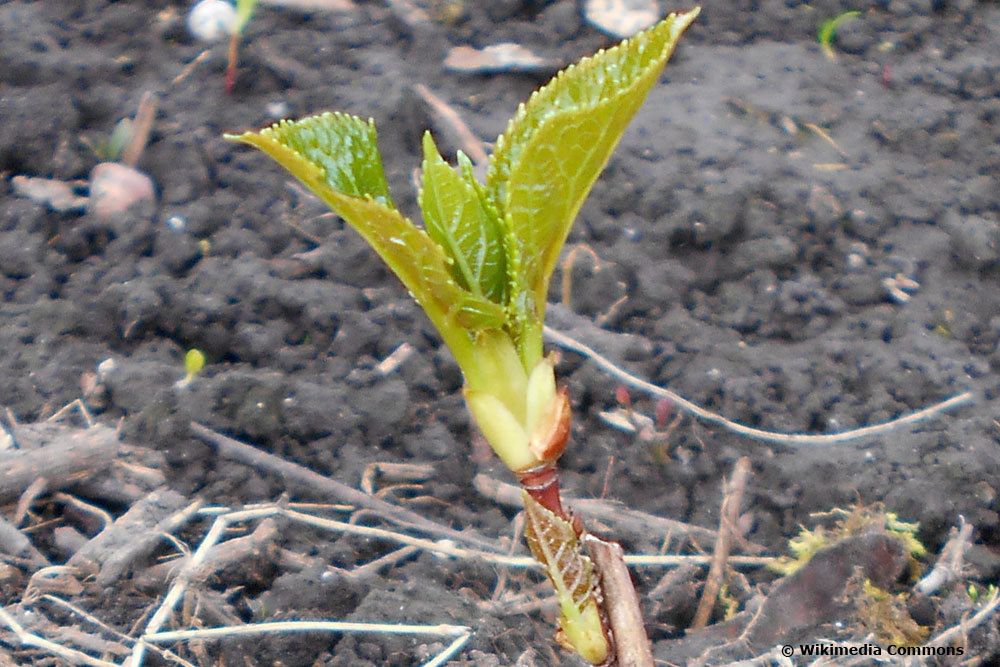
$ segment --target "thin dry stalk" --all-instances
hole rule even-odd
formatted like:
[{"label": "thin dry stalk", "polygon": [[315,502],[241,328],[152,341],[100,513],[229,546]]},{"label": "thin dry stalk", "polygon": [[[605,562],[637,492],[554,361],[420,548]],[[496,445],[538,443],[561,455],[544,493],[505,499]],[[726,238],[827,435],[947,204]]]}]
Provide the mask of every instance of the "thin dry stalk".
[{"label": "thin dry stalk", "polygon": [[[214,547],[204,560],[201,566],[191,574],[191,582],[199,582],[207,580],[218,572],[237,563],[255,558],[273,546],[279,535],[277,523],[271,518],[263,520],[251,534],[228,540]],[[136,585],[140,587],[151,588],[169,580],[173,573],[185,567],[190,556],[186,556],[153,566],[137,577]]]},{"label": "thin dry stalk", "polygon": [[188,78],[197,66],[208,58],[211,53],[211,49],[207,49],[203,51],[184,67],[181,71],[170,83],[171,86],[175,86]]},{"label": "thin dry stalk", "polygon": [[937,591],[943,586],[961,577],[965,553],[971,545],[971,537],[973,530],[972,524],[966,523],[965,518],[960,516],[959,526],[951,529],[949,538],[932,570],[916,584],[915,589],[925,595],[930,595]]},{"label": "thin dry stalk", "polygon": [[303,632],[360,633],[371,634],[398,634],[432,636],[454,638],[452,642],[422,667],[437,667],[444,664],[460,650],[471,636],[471,629],[465,626],[445,625],[423,625],[360,623],[325,621],[286,621],[279,622],[156,633],[144,635],[143,640],[153,643],[166,643],[183,640],[222,639],[232,637],[253,636],[273,634],[289,634]]},{"label": "thin dry stalk", "polygon": [[966,391],[929,407],[886,422],[839,433],[821,434],[784,434],[746,426],[703,408],[673,391],[653,384],[626,371],[583,343],[546,325],[544,331],[545,338],[551,343],[584,356],[621,383],[655,396],[668,399],[679,408],[708,423],[714,424],[739,435],[765,442],[788,445],[824,445],[837,444],[882,435],[897,428],[918,423],[956,407],[973,402],[973,392]]},{"label": "thin dry stalk", "polygon": [[37,478],[44,477],[49,490],[61,489],[88,475],[111,466],[119,449],[118,435],[113,429],[99,425],[85,429],[68,428],[57,424],[27,424],[18,427],[18,438],[24,444],[32,440],[45,442],[42,446],[0,452],[0,504],[17,499]]},{"label": "thin dry stalk", "polygon": [[158,102],[156,95],[150,91],[146,91],[141,98],[132,126],[132,132],[129,142],[121,153],[121,161],[124,165],[134,168],[144,152],[155,118]]},{"label": "thin dry stalk", "polygon": [[19,498],[15,509],[14,518],[14,524],[19,526],[23,524],[36,500],[46,493],[48,489],[48,480],[44,477],[38,477],[26,488]]},{"label": "thin dry stalk", "polygon": [[994,591],[992,595],[984,602],[984,606],[973,616],[952,627],[945,630],[930,640],[926,645],[934,647],[947,645],[980,625],[994,615],[1000,605],[1000,592]]},{"label": "thin dry stalk", "polygon": [[359,580],[363,580],[377,573],[385,568],[394,566],[409,558],[420,551],[417,546],[405,546],[390,553],[348,571],[347,575],[351,578]]},{"label": "thin dry stalk", "polygon": [[100,522],[102,531],[110,527],[115,521],[108,512],[103,509],[67,493],[60,492],[52,495],[52,499],[58,502],[71,506],[84,513],[94,517]]},{"label": "thin dry stalk", "polygon": [[483,142],[473,133],[455,110],[423,84],[414,84],[413,89],[426,103],[436,117],[440,124],[446,125],[456,140],[466,154],[475,165],[487,165],[488,157],[483,146]]},{"label": "thin dry stalk", "polygon": [[[109,634],[129,644],[133,643],[135,640],[91,614],[67,601],[52,595],[44,594],[40,599],[61,607],[75,614]],[[157,647],[151,647],[155,651],[176,664],[186,667],[196,667],[171,651]]]},{"label": "thin dry stalk", "polygon": [[221,457],[278,474],[286,480],[305,487],[326,498],[334,498],[340,501],[375,511],[385,518],[400,524],[411,526],[427,533],[488,549],[492,547],[493,541],[469,531],[460,532],[432,521],[417,513],[389,503],[299,465],[237,441],[193,421],[190,428],[198,438],[214,446]]},{"label": "thin dry stalk", "polygon": [[189,630],[148,633],[143,636],[144,640],[154,643],[166,643],[183,640],[198,639],[212,639],[270,634],[288,634],[300,632],[340,632],[390,634],[416,634],[455,637],[471,632],[470,627],[443,624],[431,625],[409,624],[341,622],[331,621],[280,621],[274,622]]},{"label": "thin dry stalk", "polygon": [[362,490],[369,495],[377,495],[376,480],[384,479],[392,483],[405,482],[424,482],[434,476],[434,466],[427,464],[417,464],[382,462],[375,462],[367,465],[362,474],[361,483]]},{"label": "thin dry stalk", "polygon": [[740,511],[751,467],[749,457],[742,457],[737,462],[730,481],[726,484],[720,514],[720,526],[709,571],[704,588],[691,628],[696,630],[706,626],[711,615],[722,581],[726,564],[737,528]]},{"label": "thin dry stalk", "polygon": [[20,623],[0,605],[0,620],[10,628],[22,646],[27,647],[38,648],[62,659],[73,665],[86,665],[94,667],[120,667],[114,663],[92,657],[84,652],[62,646],[49,640],[27,631]]},{"label": "thin dry stalk", "polygon": [[149,555],[160,544],[163,535],[171,533],[187,523],[195,516],[201,505],[197,500],[184,506],[186,499],[173,491],[162,489],[150,493],[73,555],[67,564],[87,572],[96,572],[96,582],[102,586],[108,586],[125,574],[134,563]]}]

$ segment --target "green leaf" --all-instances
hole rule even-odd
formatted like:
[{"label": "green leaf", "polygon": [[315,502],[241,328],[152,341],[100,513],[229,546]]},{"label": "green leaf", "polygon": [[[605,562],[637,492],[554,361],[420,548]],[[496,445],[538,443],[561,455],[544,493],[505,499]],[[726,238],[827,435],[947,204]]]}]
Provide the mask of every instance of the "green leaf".
[{"label": "green leaf", "polygon": [[426,312],[464,369],[473,361],[471,334],[484,318],[467,315],[497,306],[466,290],[453,279],[446,253],[429,235],[403,216],[393,207],[382,168],[373,124],[348,115],[328,113],[298,121],[284,121],[257,133],[250,132],[226,138],[249,144],[263,151],[301,181],[360,234],[399,278]]},{"label": "green leaf", "polygon": [[698,8],[683,14],[671,14],[665,20],[610,49],[584,59],[561,72],[521,107],[496,145],[486,178],[488,191],[520,244],[520,284],[533,293],[532,315],[542,320],[549,280],[574,218],[629,122],[657,80],[680,36],[698,14]]},{"label": "green leaf", "polygon": [[330,190],[353,197],[369,198],[390,208],[395,208],[390,196],[377,143],[376,129],[372,120],[365,121],[349,114],[327,112],[322,114],[294,121],[284,120],[259,132],[227,137],[252,145],[262,150],[311,188],[305,177],[318,179]]},{"label": "green leaf", "polygon": [[429,132],[424,134],[423,186],[418,198],[427,232],[445,251],[454,262],[451,266],[453,277],[464,287],[476,295],[484,297],[494,304],[502,326],[507,283],[503,229],[497,213],[485,206],[473,182],[469,183],[467,174],[459,175],[440,155]]}]

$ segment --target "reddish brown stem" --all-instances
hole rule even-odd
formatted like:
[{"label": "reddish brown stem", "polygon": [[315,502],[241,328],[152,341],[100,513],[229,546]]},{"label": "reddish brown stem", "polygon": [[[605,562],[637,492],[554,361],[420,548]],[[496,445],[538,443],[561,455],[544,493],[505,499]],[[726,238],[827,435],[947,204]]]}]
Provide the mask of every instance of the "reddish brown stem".
[{"label": "reddish brown stem", "polygon": [[562,507],[558,474],[554,462],[543,464],[529,470],[517,473],[521,485],[528,494],[541,505],[563,519],[570,520],[569,516]]}]

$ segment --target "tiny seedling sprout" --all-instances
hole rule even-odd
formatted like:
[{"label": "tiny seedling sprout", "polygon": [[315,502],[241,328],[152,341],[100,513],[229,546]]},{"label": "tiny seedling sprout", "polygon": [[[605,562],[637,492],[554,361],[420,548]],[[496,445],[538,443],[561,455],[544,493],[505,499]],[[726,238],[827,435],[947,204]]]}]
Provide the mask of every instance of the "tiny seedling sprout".
[{"label": "tiny seedling sprout", "polygon": [[214,42],[228,35],[226,82],[226,91],[231,93],[235,85],[238,61],[238,50],[243,31],[251,18],[259,0],[235,0],[235,4],[226,0],[202,0],[190,10],[187,21],[189,31],[197,38],[207,42]]},{"label": "tiny seedling sprout", "polygon": [[204,354],[200,349],[192,348],[185,353],[184,361],[185,377],[181,383],[185,385],[190,384],[194,379],[203,369],[206,363],[206,359]]}]

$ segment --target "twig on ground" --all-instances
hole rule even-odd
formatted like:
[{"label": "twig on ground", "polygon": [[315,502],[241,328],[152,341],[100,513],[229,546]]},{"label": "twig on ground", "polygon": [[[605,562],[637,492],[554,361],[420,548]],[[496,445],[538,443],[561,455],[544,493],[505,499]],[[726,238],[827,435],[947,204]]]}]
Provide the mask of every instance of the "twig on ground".
[{"label": "twig on ground", "polygon": [[[594,499],[577,499],[564,496],[565,501],[584,518],[595,519],[609,524],[621,530],[627,530],[650,537],[655,533],[668,534],[697,542],[702,541],[707,544],[717,539],[716,531],[670,519],[656,516],[627,508],[613,501]],[[513,507],[522,507],[521,492],[520,487],[500,481],[481,473],[474,477],[473,486],[480,494],[501,504]]]},{"label": "twig on ground", "polygon": [[503,616],[522,616],[545,610],[557,610],[559,606],[558,597],[554,594],[544,595],[532,590],[531,592],[496,601],[481,603],[481,607],[488,609],[491,613]]},{"label": "twig on ground", "polygon": [[181,569],[160,605],[149,620],[143,634],[134,645],[130,663],[131,667],[137,667],[142,664],[147,645],[145,639],[146,635],[157,633],[171,617],[177,604],[186,592],[198,569],[207,557],[212,548],[220,540],[225,529],[231,522],[268,517],[280,511],[278,507],[272,507],[235,512],[217,517],[196,551]]},{"label": "twig on ground", "polygon": [[962,576],[962,569],[965,553],[971,545],[971,537],[973,530],[972,524],[966,522],[963,516],[959,516],[959,526],[951,529],[949,538],[942,549],[933,569],[916,584],[915,589],[925,595],[930,595],[938,591],[941,587]]},{"label": "twig on ground", "polygon": [[54,565],[35,571],[29,580],[22,597],[23,601],[29,601],[44,593],[56,593],[69,596],[80,595],[83,591],[83,586],[76,577],[78,571],[74,568],[63,565]]},{"label": "twig on ground", "polygon": [[188,504],[184,497],[168,488],[153,492],[137,503],[111,525],[96,536],[70,558],[67,566],[79,568],[86,573],[96,573],[97,584],[106,587],[118,579],[138,560],[150,554],[162,540],[164,535],[175,531],[193,518],[202,503],[197,500]]},{"label": "twig on ground", "polygon": [[131,138],[121,154],[120,160],[122,164],[134,168],[144,152],[155,118],[158,102],[156,95],[150,91],[146,91],[141,97],[132,126]]},{"label": "twig on ground", "polygon": [[841,157],[846,159],[850,157],[848,153],[836,142],[826,130],[814,123],[804,121],[803,126],[818,136],[836,150]]},{"label": "twig on ground", "polygon": [[361,488],[367,495],[378,495],[376,488],[376,479],[384,477],[391,482],[423,482],[434,476],[434,466],[427,464],[417,464],[382,462],[375,462],[367,465],[362,474]]},{"label": "twig on ground", "polygon": [[[122,444],[113,466],[100,476],[87,478],[74,484],[72,490],[76,493],[89,497],[127,506],[131,506],[152,491],[166,485],[166,478],[162,471],[168,467],[162,453],[157,451]],[[123,460],[124,456],[132,460]]]},{"label": "twig on ground", "polygon": [[604,608],[607,613],[613,639],[617,664],[623,667],[653,667],[654,663],[650,642],[645,630],[637,592],[625,563],[620,545],[602,540],[588,533],[584,538],[588,552],[600,577]]},{"label": "twig on ground", "polygon": [[768,431],[743,425],[703,408],[668,389],[657,386],[624,370],[585,344],[546,325],[544,332],[546,339],[558,346],[582,355],[620,382],[655,396],[668,399],[681,409],[709,423],[717,425],[739,435],[765,442],[789,445],[826,445],[858,440],[883,434],[900,427],[917,423],[956,407],[970,403],[973,399],[973,392],[967,391],[956,395],[944,401],[902,417],[878,424],[838,433],[822,434],[787,434]]},{"label": "twig on ground", "polygon": [[402,547],[390,553],[347,571],[347,575],[351,578],[359,580],[367,579],[385,568],[393,566],[409,558],[420,551],[416,546],[411,545]]},{"label": "twig on ground", "polygon": [[710,568],[698,607],[690,628],[696,630],[705,627],[709,620],[719,592],[734,536],[738,530],[737,525],[751,466],[749,457],[742,457],[737,462],[730,480],[724,484],[724,493],[720,513],[720,525]]},{"label": "twig on ground", "polygon": [[[252,509],[232,512],[218,516],[195,552],[182,567],[170,589],[148,623],[144,632],[134,647],[130,665],[140,665],[148,642],[163,641],[172,641],[183,638],[209,638],[214,632],[221,635],[244,634],[257,634],[265,632],[305,629],[301,625],[271,624],[262,624],[204,631],[184,631],[180,633],[160,633],[160,629],[172,616],[176,606],[186,592],[191,582],[195,580],[212,550],[229,526],[234,523],[271,517],[280,515],[325,529],[376,536],[392,535],[399,541],[406,542],[405,536],[394,534],[384,530],[334,521],[273,505],[268,507],[256,507]],[[429,541],[409,538],[422,543],[422,547],[432,546],[432,550],[438,550],[438,546]],[[346,624],[333,624],[328,627],[341,626]],[[205,631],[209,634],[192,634]]]},{"label": "twig on ground", "polygon": [[955,639],[962,635],[966,635],[969,631],[979,626],[993,615],[1000,606],[1000,592],[994,591],[992,595],[985,601],[983,606],[976,614],[956,625],[943,631],[930,640],[926,645],[934,647],[947,645]]},{"label": "twig on ground", "polygon": [[[67,428],[59,424],[24,424],[18,427],[18,437],[24,448],[0,452],[0,504],[17,498],[38,478],[45,477],[49,490],[65,488],[84,476],[109,467],[115,458],[119,445],[117,433],[113,429],[100,425],[85,429]],[[31,439],[42,439],[47,444],[32,448],[24,444]]]},{"label": "twig on ground", "polygon": [[[45,594],[40,599],[61,607],[75,614],[109,634],[116,637],[131,645],[135,640],[131,637],[125,634],[84,610],[67,601],[53,595]],[[184,667],[195,667],[193,665],[179,656],[167,650],[154,646],[154,650],[166,657],[171,661]]]},{"label": "twig on ground", "polygon": [[288,634],[300,632],[316,632],[418,635],[452,638],[454,640],[430,661],[425,663],[423,667],[437,667],[444,664],[461,649],[471,636],[471,627],[441,624],[433,625],[337,622],[333,621],[283,621],[257,624],[154,633],[144,635],[142,640],[153,643],[168,643],[176,641],[196,639],[217,639],[274,634]]},{"label": "twig on ground", "polygon": [[27,631],[4,607],[0,606],[0,620],[10,628],[22,646],[37,648],[59,657],[74,665],[86,665],[94,667],[120,667],[114,663],[95,658],[81,651],[64,647],[56,643],[35,634]]},{"label": "twig on ground", "polygon": [[469,627],[443,624],[426,625],[412,624],[339,622],[314,620],[316,621],[280,621],[237,626],[161,632],[144,634],[143,638],[147,641],[157,643],[167,643],[181,640],[196,639],[213,639],[231,637],[281,633],[310,632],[340,632],[394,634],[425,634],[454,637],[471,631]]},{"label": "twig on ground", "polygon": [[[524,512],[522,511],[516,514],[511,524],[511,530],[512,534],[511,539],[507,540],[500,538],[500,545],[506,542],[505,549],[506,555],[513,555],[517,550],[522,541],[524,525]],[[508,574],[507,570],[500,570],[498,574],[495,586],[490,598],[491,602],[496,602],[503,594],[506,588],[508,581]]]},{"label": "twig on ground", "polygon": [[[618,312],[622,305],[627,302],[629,297],[627,293],[624,293],[602,312],[595,317],[595,323],[599,326],[603,326],[612,320]],[[623,282],[619,282],[619,287],[623,290],[627,288]]]},{"label": "twig on ground", "polygon": [[198,65],[206,60],[211,54],[212,49],[207,49],[203,51],[185,66],[177,76],[170,81],[170,87],[175,86],[183,81],[190,76],[190,75]]},{"label": "twig on ground", "polygon": [[48,490],[48,480],[44,477],[38,477],[26,488],[19,498],[15,509],[14,518],[14,524],[19,526],[23,524],[29,513],[34,502]]},{"label": "twig on ground", "polygon": [[96,423],[87,406],[81,399],[77,398],[69,402],[54,413],[45,419],[45,423],[52,423],[59,422],[66,418],[72,411],[76,410],[84,420],[87,428],[93,427]]},{"label": "twig on ground", "polygon": [[214,446],[221,457],[280,474],[288,482],[294,482],[326,497],[375,511],[385,518],[400,524],[410,526],[428,533],[488,549],[492,547],[492,541],[471,531],[460,532],[434,522],[419,514],[392,504],[299,465],[240,442],[192,421],[191,430],[198,438]]},{"label": "twig on ground", "polygon": [[[203,582],[219,571],[241,561],[257,559],[265,550],[273,547],[279,535],[277,523],[271,518],[265,518],[250,534],[230,539],[212,548],[199,567],[194,569],[189,577],[192,582]],[[136,585],[141,588],[151,589],[169,580],[172,574],[185,568],[191,556],[186,556],[150,567],[136,578]]]},{"label": "twig on ground", "polygon": [[453,108],[424,85],[418,83],[413,86],[414,91],[423,99],[433,113],[439,130],[450,136],[449,138],[461,148],[475,165],[480,166],[488,164],[488,157],[481,140],[476,136]]},{"label": "twig on ground", "polygon": [[113,524],[114,520],[108,512],[92,504],[86,502],[66,493],[60,492],[52,495],[53,500],[73,507],[84,513],[97,518],[101,525],[101,530],[105,530]]}]

